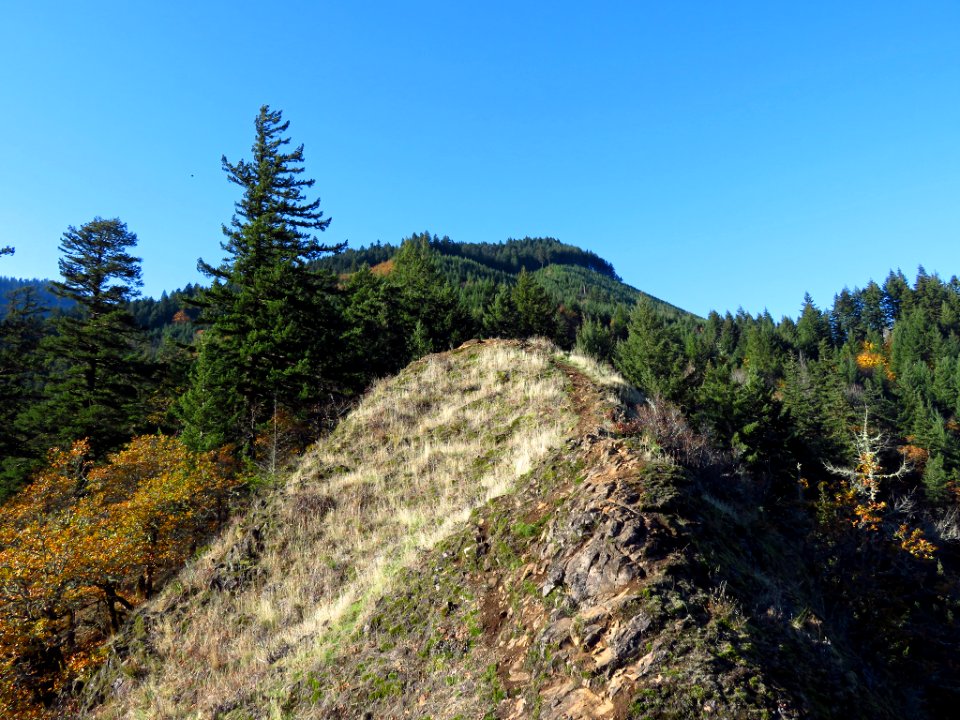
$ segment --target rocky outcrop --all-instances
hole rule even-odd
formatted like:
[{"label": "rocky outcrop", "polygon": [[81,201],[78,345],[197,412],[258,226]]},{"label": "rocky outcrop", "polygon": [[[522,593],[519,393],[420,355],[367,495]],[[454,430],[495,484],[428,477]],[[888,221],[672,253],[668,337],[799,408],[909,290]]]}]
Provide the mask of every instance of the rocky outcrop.
[{"label": "rocky outcrop", "polygon": [[[652,647],[664,620],[647,608],[646,582],[660,573],[665,559],[676,549],[677,534],[664,510],[663,501],[651,508],[644,486],[651,469],[640,453],[631,450],[624,441],[591,434],[581,442],[576,452],[588,470],[535,542],[534,562],[524,568],[520,580],[536,579],[539,597],[527,598],[514,625],[502,632],[496,646],[512,650],[527,643],[505,639],[522,628],[533,629],[529,642],[560,671],[539,678],[543,686],[538,692],[540,712],[542,718],[603,718],[624,717],[639,679],[656,670],[658,653]],[[508,686],[517,687],[531,675],[520,670],[528,658],[517,656],[504,672]],[[506,715],[512,718],[526,717],[530,704],[538,701],[521,696]]]}]

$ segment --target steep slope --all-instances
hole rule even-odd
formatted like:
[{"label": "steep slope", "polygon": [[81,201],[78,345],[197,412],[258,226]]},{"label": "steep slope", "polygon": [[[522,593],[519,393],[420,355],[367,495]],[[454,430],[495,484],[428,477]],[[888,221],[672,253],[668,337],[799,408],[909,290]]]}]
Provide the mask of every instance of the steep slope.
[{"label": "steep slope", "polygon": [[666,316],[671,318],[694,317],[691,313],[628,285],[618,278],[612,278],[579,266],[553,264],[536,271],[532,274],[558,303],[569,303],[574,300],[583,313],[596,317],[613,315],[619,305],[631,309],[641,298],[648,298]]},{"label": "steep slope", "polygon": [[[533,274],[555,301],[568,307],[576,307],[586,315],[610,318],[620,306],[628,310],[641,298],[649,298],[666,316],[696,318],[692,313],[626,284],[616,273],[612,265],[592,252],[551,239],[509,240],[503,243],[456,243],[447,238],[441,239],[424,234],[433,250],[438,253],[440,267],[447,280],[458,287],[467,288],[487,284],[513,284],[522,268]],[[346,250],[318,261],[318,265],[343,275],[353,272],[365,264],[385,274],[399,248],[390,244]]]},{"label": "steep slope", "polygon": [[474,508],[504,491],[566,438],[576,423],[572,405],[564,390],[566,379],[544,350],[522,348],[519,343],[478,344],[416,362],[397,377],[376,386],[338,430],[307,453],[297,471],[230,530],[139,615],[95,687],[102,690],[108,682],[111,701],[94,716],[145,714],[150,717],[223,716],[231,707],[264,700],[260,689],[286,685],[295,663],[356,622],[368,606],[419,553],[450,533]]},{"label": "steep slope", "polygon": [[90,718],[671,718],[928,717],[900,688],[886,687],[815,612],[815,583],[790,540],[803,534],[770,521],[745,484],[725,473],[679,415],[655,408],[631,419],[628,406],[639,400],[622,381],[589,363],[538,344],[476,343],[419,361],[374,389],[336,432],[305,455],[299,469],[142,611],[116,643],[104,671],[84,690],[83,703]]}]

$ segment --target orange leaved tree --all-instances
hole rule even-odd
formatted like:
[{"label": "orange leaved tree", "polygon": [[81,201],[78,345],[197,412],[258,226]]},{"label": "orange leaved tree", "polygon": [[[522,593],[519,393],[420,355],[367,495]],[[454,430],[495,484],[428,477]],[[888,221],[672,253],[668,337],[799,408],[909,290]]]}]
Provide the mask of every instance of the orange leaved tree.
[{"label": "orange leaved tree", "polygon": [[133,607],[152,593],[159,578],[180,566],[202,539],[225,518],[228,499],[237,482],[228,466],[212,453],[192,453],[176,438],[159,435],[138,437],[97,467],[88,460],[89,443],[76,441],[69,450],[53,449],[47,466],[22,492],[0,508],[0,717],[38,717],[70,676],[92,661],[92,653]]}]

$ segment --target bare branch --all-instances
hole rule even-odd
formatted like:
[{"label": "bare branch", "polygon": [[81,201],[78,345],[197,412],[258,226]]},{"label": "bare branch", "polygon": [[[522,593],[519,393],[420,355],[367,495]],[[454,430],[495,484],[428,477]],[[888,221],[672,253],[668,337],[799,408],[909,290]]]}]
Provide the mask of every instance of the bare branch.
[{"label": "bare branch", "polygon": [[912,465],[904,456],[897,471],[884,473],[880,454],[891,446],[889,436],[881,430],[872,435],[869,430],[869,409],[865,406],[863,423],[859,431],[853,433],[853,440],[856,463],[855,467],[839,467],[824,461],[824,466],[830,473],[847,479],[858,494],[869,497],[871,501],[875,501],[882,481],[901,477],[912,469]]}]

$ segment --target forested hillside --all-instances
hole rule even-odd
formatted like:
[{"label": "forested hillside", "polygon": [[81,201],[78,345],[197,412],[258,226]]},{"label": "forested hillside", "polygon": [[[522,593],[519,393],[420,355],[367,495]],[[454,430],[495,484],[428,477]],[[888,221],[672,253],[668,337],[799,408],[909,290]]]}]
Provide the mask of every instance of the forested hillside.
[{"label": "forested hillside", "polygon": [[[611,264],[593,253],[551,238],[536,238],[510,239],[500,243],[456,243],[448,237],[439,238],[423,232],[422,236],[429,238],[430,247],[442,255],[465,259],[507,274],[518,274],[522,268],[531,272],[552,264],[571,265],[586,268],[615,280],[620,280]],[[388,243],[379,243],[357,249],[347,249],[337,255],[323,259],[321,265],[339,273],[356,271],[363,265],[373,266],[390,259],[399,248]]]},{"label": "forested hillside", "polygon": [[[88,676],[105,657],[103,647],[224,525],[262,502],[305,448],[333,431],[372,385],[426,356],[456,348],[472,338],[543,339],[617,369],[645,398],[607,418],[624,444],[713,481],[715,506],[690,509],[710,531],[696,536],[704,574],[718,566],[741,608],[793,621],[823,653],[843,642],[837,667],[848,668],[878,704],[886,692],[894,706],[911,717],[934,717],[956,699],[960,673],[955,655],[960,501],[960,282],[919,271],[912,280],[898,270],[862,289],[842,289],[825,309],[803,298],[796,318],[724,313],[700,318],[622,283],[610,264],[593,253],[546,237],[464,245],[423,232],[391,244],[351,250],[320,240],[329,224],[281,113],[264,106],[257,117],[250,159],[223,160],[223,171],[240,195],[225,227],[221,263],[199,261],[207,281],[155,299],[142,298],[136,233],[118,218],[96,218],[64,230],[58,277],[45,295],[25,280],[8,295],[0,328],[0,716],[51,717],[76,679]],[[788,558],[799,583],[784,582],[770,558]],[[505,364],[483,382],[509,382],[517,371]],[[765,577],[746,568],[736,554],[755,558]],[[490,451],[516,428],[495,428]],[[732,548],[728,534],[748,532],[753,539]],[[789,687],[791,702],[803,702],[800,688]],[[820,705],[808,705],[813,716],[830,716]],[[414,405],[396,412],[415,415],[423,408]]]},{"label": "forested hillside", "polygon": [[[586,317],[601,319],[606,323],[642,298],[650,298],[667,314],[684,315],[684,311],[623,283],[611,264],[595,254],[550,238],[536,238],[510,239],[500,243],[458,243],[445,236],[441,238],[426,232],[412,237],[427,243],[432,251],[439,255],[439,263],[445,277],[460,289],[465,302],[473,315],[482,321],[486,306],[502,285],[513,285],[522,272],[530,273],[547,291],[555,302],[574,314],[578,324]],[[390,262],[399,250],[399,246],[377,243],[370,246],[351,249],[323,258],[317,265],[341,274],[349,274],[365,266],[389,272]]]},{"label": "forested hillside", "polygon": [[0,276],[0,312],[6,313],[11,301],[11,297],[17,294],[30,293],[35,295],[38,303],[48,311],[69,307],[69,301],[54,294],[50,288],[48,280],[35,279],[22,279]]}]

